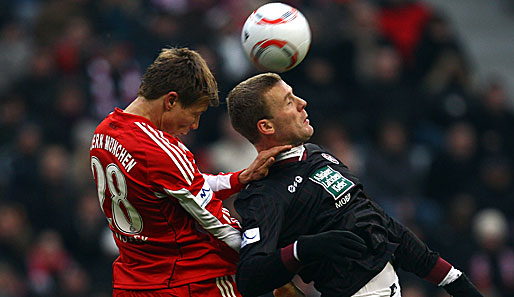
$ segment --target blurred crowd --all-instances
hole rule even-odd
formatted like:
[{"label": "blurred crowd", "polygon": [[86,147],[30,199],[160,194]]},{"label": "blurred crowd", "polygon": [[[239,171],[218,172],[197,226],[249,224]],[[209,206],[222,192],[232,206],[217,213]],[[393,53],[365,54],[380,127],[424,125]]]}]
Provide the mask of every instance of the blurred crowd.
[{"label": "blurred crowd", "polygon": [[[300,9],[310,22],[313,39],[307,58],[296,68],[282,75],[297,95],[308,101],[307,111],[316,132],[313,139],[327,148],[361,178],[367,192],[393,216],[406,225],[453,264],[463,269],[487,297],[514,297],[514,115],[505,86],[500,75],[477,81],[473,65],[445,13],[423,1],[395,0],[283,0]],[[0,297],[104,297],[111,296],[111,266],[117,252],[100,208],[88,158],[92,130],[115,107],[123,108],[136,97],[142,73],[163,47],[186,46],[199,51],[207,61],[218,81],[221,101],[236,83],[258,72],[243,54],[240,44],[240,32],[247,15],[266,1],[240,0],[0,0]],[[231,171],[245,168],[256,154],[252,146],[231,128],[224,106],[208,110],[198,129],[183,139],[195,154],[200,169],[205,172]],[[440,290],[408,274],[399,274],[404,297],[447,296]],[[303,285],[309,296],[317,296],[310,285]]]}]

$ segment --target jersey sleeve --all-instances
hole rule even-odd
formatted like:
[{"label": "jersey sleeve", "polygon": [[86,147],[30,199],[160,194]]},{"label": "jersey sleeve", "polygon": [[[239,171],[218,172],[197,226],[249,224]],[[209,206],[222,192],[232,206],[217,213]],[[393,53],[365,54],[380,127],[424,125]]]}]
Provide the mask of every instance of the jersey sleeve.
[{"label": "jersey sleeve", "polygon": [[264,294],[282,286],[292,279],[293,274],[286,269],[281,259],[280,247],[278,245],[278,240],[283,221],[283,217],[285,212],[284,205],[270,196],[266,196],[259,194],[255,194],[251,196],[236,200],[235,205],[236,209],[241,216],[243,224],[243,237],[241,245],[240,258],[237,269],[236,278],[238,289],[244,296],[258,296]]},{"label": "jersey sleeve", "polygon": [[394,254],[394,262],[395,266],[398,266],[404,270],[415,274],[421,278],[426,278],[440,259],[439,253],[433,251],[409,229],[393,219],[391,219],[398,235],[400,233],[400,243]]},{"label": "jersey sleeve", "polygon": [[149,146],[147,152],[150,171],[149,176],[155,192],[156,196],[160,198],[171,197],[177,199],[179,203],[202,227],[216,238],[220,240],[235,250],[239,251],[241,239],[239,223],[236,219],[231,217],[229,211],[223,207],[222,201],[217,198],[209,184],[204,178],[197,168],[192,155],[188,150],[183,148],[183,146],[174,144],[161,134],[153,132],[151,127],[145,126],[149,135],[156,145]]},{"label": "jersey sleeve", "polygon": [[243,187],[244,185],[239,182],[239,176],[243,170],[236,172],[224,173],[220,173],[217,175],[207,174],[203,173],[202,175],[207,182],[211,188],[216,194],[216,197],[221,200],[225,200],[232,195],[239,192]]}]

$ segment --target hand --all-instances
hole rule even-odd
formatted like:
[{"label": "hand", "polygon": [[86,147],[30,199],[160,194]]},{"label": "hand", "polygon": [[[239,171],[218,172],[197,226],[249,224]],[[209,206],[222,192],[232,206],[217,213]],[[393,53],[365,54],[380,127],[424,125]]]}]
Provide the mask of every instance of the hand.
[{"label": "hand", "polygon": [[261,179],[267,176],[269,168],[275,161],[275,156],[281,152],[292,148],[292,145],[284,145],[280,146],[276,146],[266,150],[261,151],[256,158],[250,165],[250,166],[246,169],[239,175],[239,179],[240,183],[244,184],[248,184],[249,182]]},{"label": "hand", "polygon": [[290,282],[285,285],[273,291],[273,296],[276,297],[305,297],[305,294],[292,282]]},{"label": "hand", "polygon": [[454,281],[442,287],[452,296],[457,297],[483,297],[483,296],[463,272],[462,275]]},{"label": "hand", "polygon": [[364,240],[356,234],[349,231],[333,230],[313,235],[308,235],[300,236],[297,241],[297,254],[301,263],[305,263],[322,259],[329,259],[337,262],[337,259],[346,258],[360,259],[367,248]]}]

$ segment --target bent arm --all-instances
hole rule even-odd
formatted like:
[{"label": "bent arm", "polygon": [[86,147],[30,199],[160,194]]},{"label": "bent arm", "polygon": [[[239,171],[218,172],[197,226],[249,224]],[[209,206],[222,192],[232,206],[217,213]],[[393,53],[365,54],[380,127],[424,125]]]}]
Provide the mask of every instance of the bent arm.
[{"label": "bent arm", "polygon": [[236,276],[236,281],[239,291],[246,297],[259,296],[285,285],[293,278],[294,273],[288,271],[282,262],[280,250],[277,250],[268,254],[258,254],[247,257],[242,257],[238,265]]}]

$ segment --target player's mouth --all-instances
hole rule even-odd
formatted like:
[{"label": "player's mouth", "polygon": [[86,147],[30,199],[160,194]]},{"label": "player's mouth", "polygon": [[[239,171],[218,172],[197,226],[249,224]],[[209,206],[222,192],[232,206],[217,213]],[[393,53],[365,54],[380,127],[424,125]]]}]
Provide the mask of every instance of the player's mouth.
[{"label": "player's mouth", "polygon": [[309,118],[308,120],[308,115],[306,112],[305,118],[303,122],[304,123],[305,123],[309,124],[310,122]]}]

